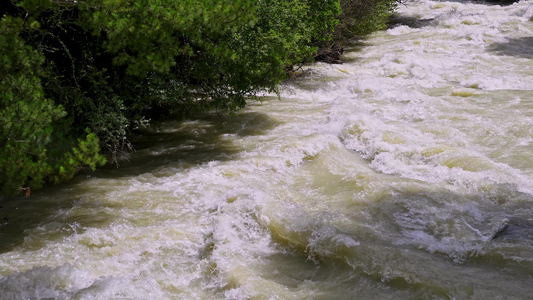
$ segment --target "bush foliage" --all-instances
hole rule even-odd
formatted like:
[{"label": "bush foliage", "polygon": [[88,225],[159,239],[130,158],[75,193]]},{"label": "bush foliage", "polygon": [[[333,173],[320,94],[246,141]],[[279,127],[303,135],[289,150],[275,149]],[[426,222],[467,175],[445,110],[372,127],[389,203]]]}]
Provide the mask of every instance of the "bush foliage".
[{"label": "bush foliage", "polygon": [[347,42],[356,37],[360,37],[371,33],[378,30],[386,29],[389,15],[393,12],[401,0],[394,1],[388,0],[373,0],[369,1],[359,0],[340,0],[342,11],[338,18],[340,20],[335,30],[334,37],[335,41],[343,43]]},{"label": "bush foliage", "polygon": [[2,194],[13,194],[23,186],[38,188],[45,184],[66,181],[83,169],[93,169],[106,163],[103,153],[116,164],[120,155],[134,150],[126,137],[133,129],[147,124],[150,119],[165,116],[184,116],[207,110],[234,111],[242,107],[261,90],[274,91],[292,66],[312,59],[320,43],[345,34],[357,35],[381,28],[384,16],[392,9],[394,1],[284,0],[259,1],[249,0],[79,0],[11,0],[0,8],[0,70],[4,75],[0,80],[0,186]]}]

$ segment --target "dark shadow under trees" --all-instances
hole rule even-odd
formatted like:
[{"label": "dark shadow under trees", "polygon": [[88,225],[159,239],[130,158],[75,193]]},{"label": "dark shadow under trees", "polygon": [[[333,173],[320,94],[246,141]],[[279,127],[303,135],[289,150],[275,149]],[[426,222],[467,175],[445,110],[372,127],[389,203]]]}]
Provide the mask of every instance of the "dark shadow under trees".
[{"label": "dark shadow under trees", "polygon": [[[71,183],[48,187],[32,193],[31,197],[26,197],[22,194],[15,196],[0,198],[0,253],[11,251],[16,247],[22,245],[37,228],[57,227],[57,231],[65,231],[62,236],[71,234],[75,230],[67,216],[63,220],[61,212],[70,210],[75,206],[97,206],[100,201],[84,199],[99,192],[94,190],[94,186],[84,184],[88,177],[116,180],[152,172],[164,167],[174,167],[178,169],[188,169],[214,161],[232,160],[242,150],[234,145],[230,140],[223,138],[227,135],[235,135],[239,137],[258,135],[276,127],[278,123],[266,115],[253,112],[243,112],[234,114],[220,113],[206,113],[195,119],[163,122],[156,124],[149,130],[139,132],[130,138],[136,150],[129,158],[120,160],[120,168],[110,165],[89,174],[79,174]],[[116,217],[105,213],[81,217],[74,222],[80,228],[101,226],[101,222],[112,222]]]},{"label": "dark shadow under trees", "polygon": [[514,38],[510,39],[506,42],[500,43],[494,43],[488,47],[488,51],[495,53],[498,55],[507,56],[513,56],[517,57],[528,58],[528,59],[533,58],[533,37],[523,37],[521,38]]}]

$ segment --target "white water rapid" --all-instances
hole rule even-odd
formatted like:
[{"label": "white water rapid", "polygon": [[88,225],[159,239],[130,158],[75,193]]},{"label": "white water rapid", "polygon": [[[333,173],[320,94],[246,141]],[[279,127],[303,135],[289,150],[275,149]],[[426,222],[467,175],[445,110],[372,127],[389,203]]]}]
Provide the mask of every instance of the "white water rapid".
[{"label": "white water rapid", "polygon": [[280,101],[272,95],[234,115],[208,115],[197,120],[161,124],[134,139],[138,151],[118,169],[109,167],[69,184],[35,192],[30,198],[18,197],[4,202],[2,216],[9,215],[9,223],[0,225],[0,299],[520,299],[531,299],[533,288],[533,1],[523,1],[507,6],[421,0],[399,6],[397,23],[388,30],[378,32],[345,53],[343,65],[312,64],[303,75],[284,84]]}]

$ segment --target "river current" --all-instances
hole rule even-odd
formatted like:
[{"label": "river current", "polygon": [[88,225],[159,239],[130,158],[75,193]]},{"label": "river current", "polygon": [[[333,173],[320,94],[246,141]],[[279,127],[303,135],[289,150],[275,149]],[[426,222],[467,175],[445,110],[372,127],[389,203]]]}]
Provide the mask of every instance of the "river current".
[{"label": "river current", "polygon": [[137,150],[120,168],[108,167],[89,176],[81,176],[71,184],[51,188],[4,201],[2,216],[9,215],[9,222],[0,226],[0,299],[530,299],[533,294],[533,1],[523,1],[507,6],[421,0],[400,5],[394,27],[374,34],[344,53],[344,65],[313,64],[305,67],[305,74],[284,83],[280,99],[270,94],[234,115],[210,114],[195,120],[158,124],[133,139]]}]

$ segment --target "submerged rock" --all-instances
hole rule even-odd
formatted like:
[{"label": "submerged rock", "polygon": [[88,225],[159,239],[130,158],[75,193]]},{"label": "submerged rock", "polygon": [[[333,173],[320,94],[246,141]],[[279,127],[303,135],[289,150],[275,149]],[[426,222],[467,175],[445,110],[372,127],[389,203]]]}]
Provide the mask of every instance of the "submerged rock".
[{"label": "submerged rock", "polygon": [[479,0],[475,2],[481,2],[489,4],[504,5],[510,5],[514,3],[520,1],[518,0],[487,0],[479,1]]},{"label": "submerged rock", "polygon": [[505,219],[500,226],[496,231],[490,240],[514,240],[516,239],[533,241],[533,220],[523,219],[519,218]]}]

